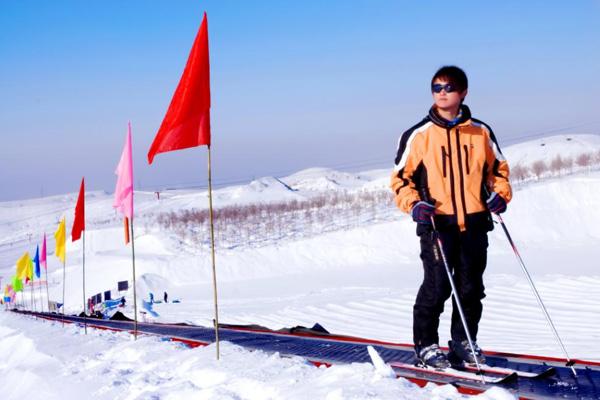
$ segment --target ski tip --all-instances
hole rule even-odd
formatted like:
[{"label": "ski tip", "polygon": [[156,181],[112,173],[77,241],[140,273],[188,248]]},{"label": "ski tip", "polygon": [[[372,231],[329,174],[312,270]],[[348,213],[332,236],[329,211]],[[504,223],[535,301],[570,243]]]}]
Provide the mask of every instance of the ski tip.
[{"label": "ski tip", "polygon": [[556,374],[556,370],[555,367],[549,367],[544,371],[538,374],[534,379],[543,379],[547,378]]},{"label": "ski tip", "polygon": [[556,368],[552,367],[550,367],[538,375],[536,379],[543,379],[548,378],[555,375],[556,373]]},{"label": "ski tip", "polygon": [[504,384],[508,384],[516,382],[519,378],[519,376],[517,372],[513,372],[500,379],[497,383]]}]

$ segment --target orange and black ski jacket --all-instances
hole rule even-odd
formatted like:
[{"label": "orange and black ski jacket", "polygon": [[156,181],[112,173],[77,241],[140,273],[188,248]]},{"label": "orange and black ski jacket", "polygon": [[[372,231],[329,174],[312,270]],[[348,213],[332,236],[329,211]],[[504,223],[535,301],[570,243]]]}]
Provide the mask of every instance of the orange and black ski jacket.
[{"label": "orange and black ski jacket", "polygon": [[416,202],[423,200],[435,205],[436,225],[456,224],[462,231],[485,220],[489,229],[494,228],[485,202],[490,192],[496,192],[508,203],[513,196],[509,180],[509,168],[491,128],[481,121],[472,118],[468,107],[462,104],[459,119],[453,124],[439,116],[434,107],[430,108],[429,115],[402,135],[399,141],[395,165],[391,180],[391,187],[395,194],[396,205],[403,211],[409,213]]}]

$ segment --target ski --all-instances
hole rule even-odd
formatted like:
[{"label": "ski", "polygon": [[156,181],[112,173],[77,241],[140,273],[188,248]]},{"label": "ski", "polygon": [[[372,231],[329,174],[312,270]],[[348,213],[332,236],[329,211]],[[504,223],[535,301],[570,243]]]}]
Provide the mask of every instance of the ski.
[{"label": "ski", "polygon": [[[481,370],[484,374],[505,375],[517,374],[519,378],[538,379],[543,379],[551,376],[556,373],[556,369],[553,367],[546,367],[543,371],[539,372],[535,372],[521,371],[513,369],[494,366],[492,366],[485,364],[480,364]],[[474,373],[478,372],[476,364],[466,364],[462,367],[454,367],[455,369],[468,371]]]},{"label": "ski", "polygon": [[436,369],[431,367],[399,362],[390,362],[389,365],[397,371],[407,371],[415,373],[419,375],[426,375],[430,377],[440,377],[444,382],[461,381],[468,381],[477,383],[494,384],[504,384],[513,382],[518,378],[518,374],[514,371],[507,374],[498,374],[501,376],[490,376],[469,371],[452,368]]}]

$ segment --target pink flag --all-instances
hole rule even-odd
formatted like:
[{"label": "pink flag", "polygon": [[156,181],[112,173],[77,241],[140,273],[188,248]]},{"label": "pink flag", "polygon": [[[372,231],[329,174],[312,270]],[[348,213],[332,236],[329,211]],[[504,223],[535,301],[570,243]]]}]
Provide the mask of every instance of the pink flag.
[{"label": "pink flag", "polygon": [[40,262],[44,267],[44,269],[48,270],[47,269],[47,260],[46,239],[46,235],[44,232],[43,242],[41,251]]},{"label": "pink flag", "polygon": [[118,177],[115,191],[115,195],[113,207],[117,209],[131,221],[133,217],[133,178],[132,157],[131,134],[131,125],[129,122],[125,145],[118,165],[115,173]]},{"label": "pink flag", "polygon": [[16,294],[16,293],[13,288],[12,285],[7,285],[6,290],[6,295],[10,297],[11,298],[11,302],[15,302],[14,301]]}]

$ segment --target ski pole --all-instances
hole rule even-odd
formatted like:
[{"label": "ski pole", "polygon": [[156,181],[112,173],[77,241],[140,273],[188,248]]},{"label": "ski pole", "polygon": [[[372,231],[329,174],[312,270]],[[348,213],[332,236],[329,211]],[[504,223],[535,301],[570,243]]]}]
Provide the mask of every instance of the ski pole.
[{"label": "ski pole", "polygon": [[440,251],[446,272],[451,285],[452,291],[456,304],[469,344],[471,351],[477,367],[478,372],[481,376],[483,384],[485,380],[483,377],[483,373],[480,366],[479,362],[476,356],[475,350],[463,311],[459,298],[452,275],[450,271],[443,247],[443,244],[441,240],[440,235],[436,228],[436,227],[433,215],[430,218],[432,225],[434,234],[436,238],[437,245]]},{"label": "ski pole", "polygon": [[570,367],[574,375],[577,376],[576,370],[574,368],[575,361],[571,360],[565,347],[542,300],[530,275],[515,245],[501,216],[495,213],[496,216],[519,262],[522,269],[543,312],[548,323],[552,330],[554,335],[567,359],[566,366]]}]

